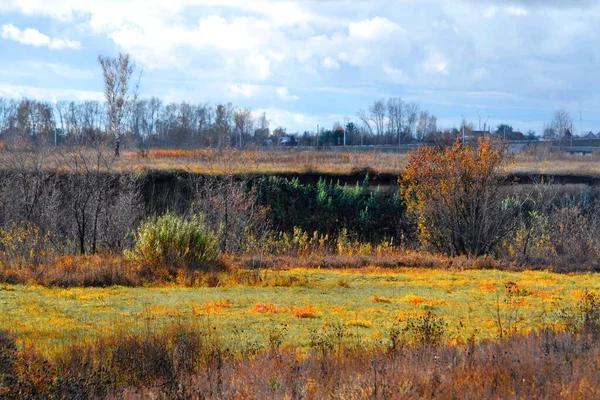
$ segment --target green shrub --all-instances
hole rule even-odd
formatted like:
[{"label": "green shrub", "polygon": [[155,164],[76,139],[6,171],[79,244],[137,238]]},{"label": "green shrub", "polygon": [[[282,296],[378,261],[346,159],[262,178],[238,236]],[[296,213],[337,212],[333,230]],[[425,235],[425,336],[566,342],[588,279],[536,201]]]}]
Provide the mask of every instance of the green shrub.
[{"label": "green shrub", "polygon": [[178,267],[194,269],[205,269],[220,256],[219,243],[219,233],[211,229],[205,221],[203,214],[196,214],[188,218],[171,213],[167,213],[157,218],[147,221],[140,226],[135,238],[135,247],[133,252],[129,252],[128,256],[151,268],[169,267]]}]

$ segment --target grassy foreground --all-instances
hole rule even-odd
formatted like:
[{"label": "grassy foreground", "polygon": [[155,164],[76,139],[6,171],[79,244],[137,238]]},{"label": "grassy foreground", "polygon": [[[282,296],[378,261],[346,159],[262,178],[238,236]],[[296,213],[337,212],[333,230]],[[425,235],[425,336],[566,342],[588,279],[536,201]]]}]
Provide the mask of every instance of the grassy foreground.
[{"label": "grassy foreground", "polygon": [[127,288],[122,287],[61,289],[18,285],[0,285],[0,328],[14,333],[21,344],[47,354],[58,352],[66,346],[121,332],[136,333],[178,323],[189,323],[213,327],[221,334],[222,340],[243,350],[249,347],[267,347],[269,335],[276,331],[282,336],[284,345],[308,347],[311,334],[328,324],[343,324],[354,340],[363,346],[380,345],[387,339],[389,330],[393,325],[431,310],[446,321],[446,340],[461,341],[473,337],[477,339],[494,338],[500,336],[500,330],[524,332],[543,327],[558,327],[560,309],[573,307],[586,291],[600,292],[600,276],[591,273],[565,275],[542,271],[508,272],[492,270],[455,270],[362,268],[350,270],[295,269],[287,271],[264,271],[261,283],[247,286],[235,284],[212,288],[159,287]]}]

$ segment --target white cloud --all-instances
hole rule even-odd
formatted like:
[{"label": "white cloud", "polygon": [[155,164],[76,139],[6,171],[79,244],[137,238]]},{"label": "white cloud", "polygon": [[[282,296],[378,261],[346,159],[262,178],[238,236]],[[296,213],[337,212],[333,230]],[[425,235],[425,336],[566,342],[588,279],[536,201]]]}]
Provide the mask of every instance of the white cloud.
[{"label": "white cloud", "polygon": [[260,89],[259,86],[250,84],[231,84],[226,87],[227,94],[231,97],[242,97],[249,98],[257,95]]},{"label": "white cloud", "polygon": [[[278,90],[303,84],[302,99],[293,105],[299,107],[310,101],[322,105],[318,87],[331,87],[331,108],[348,107],[350,114],[376,97],[406,93],[403,89],[428,89],[418,101],[439,104],[444,92],[452,90],[478,90],[486,94],[477,102],[497,105],[506,101],[496,99],[487,93],[507,89],[543,103],[551,96],[570,99],[595,95],[591,82],[600,76],[600,52],[594,45],[600,38],[595,22],[600,18],[600,3],[589,0],[566,1],[552,0],[488,0],[480,3],[470,0],[405,0],[402,7],[390,7],[390,1],[377,0],[373,2],[300,0],[132,0],[0,0],[0,15],[33,17],[32,21],[50,22],[53,27],[68,25],[71,29],[100,39],[89,43],[102,43],[101,52],[127,51],[148,73],[142,83],[150,91],[156,83],[149,78],[153,73],[163,78],[169,74],[176,80],[196,82],[180,86],[173,100],[187,93],[191,101],[219,99],[224,96],[236,97],[257,108],[263,100],[279,102],[295,95]],[[31,31],[8,26],[6,33],[0,22],[0,33],[27,45],[61,48],[78,45],[45,33],[41,26],[29,25]],[[24,80],[21,68],[4,69],[1,79]],[[296,122],[292,114],[281,112],[291,124]],[[352,96],[341,96],[342,90],[357,90]],[[38,73],[38,79],[51,79],[60,73],[54,72],[43,78]],[[4,55],[6,62],[14,62],[13,55]],[[98,50],[90,48],[89,55],[93,59]],[[36,52],[28,52],[26,57],[35,59]],[[103,39],[111,40],[114,45],[110,48]],[[524,18],[539,13],[541,18]],[[390,84],[403,85],[395,89]],[[453,97],[453,105],[460,103]]]},{"label": "white cloud", "polygon": [[35,29],[30,28],[22,30],[11,24],[6,24],[2,26],[2,31],[1,35],[3,39],[12,40],[22,44],[38,47],[43,46],[59,50],[67,48],[70,49],[80,49],[82,44],[78,41],[66,40],[67,39],[52,38]]},{"label": "white cloud", "polygon": [[427,58],[423,64],[423,69],[427,72],[436,74],[447,75],[449,74],[449,69],[450,61],[445,58],[442,54],[434,50],[430,50]]},{"label": "white cloud", "polygon": [[62,88],[53,88],[16,85],[0,82],[0,97],[23,98],[23,97],[41,100],[72,100],[76,101],[87,100],[91,100],[104,101],[104,94],[101,92]]},{"label": "white cloud", "polygon": [[322,64],[324,68],[333,70],[337,70],[340,69],[340,64],[336,60],[331,57],[325,57],[323,60]]},{"label": "white cloud", "polygon": [[266,80],[271,74],[271,63],[263,54],[259,53],[250,53],[246,58],[246,64],[250,69],[255,78],[262,81]]},{"label": "white cloud", "polygon": [[404,72],[400,69],[394,67],[387,64],[383,64],[383,70],[386,75],[392,83],[399,84],[403,84],[407,83],[407,77]]},{"label": "white cloud", "polygon": [[377,17],[350,24],[348,28],[350,37],[358,39],[371,40],[383,38],[390,35],[399,33],[404,31],[399,25],[384,17]]},{"label": "white cloud", "polygon": [[505,12],[510,15],[517,16],[526,16],[528,15],[528,11],[524,8],[519,6],[509,6],[505,8]]},{"label": "white cloud", "polygon": [[264,112],[266,113],[270,123],[271,130],[278,127],[288,128],[289,133],[293,133],[289,129],[298,129],[298,131],[304,130],[315,129],[316,125],[322,117],[312,116],[303,113],[277,108],[266,108],[264,109],[258,109],[253,112],[253,115],[257,118]]},{"label": "white cloud", "polygon": [[288,88],[286,87],[277,87],[276,89],[276,93],[280,99],[281,99],[285,101],[294,101],[299,99],[299,97],[290,93]]}]

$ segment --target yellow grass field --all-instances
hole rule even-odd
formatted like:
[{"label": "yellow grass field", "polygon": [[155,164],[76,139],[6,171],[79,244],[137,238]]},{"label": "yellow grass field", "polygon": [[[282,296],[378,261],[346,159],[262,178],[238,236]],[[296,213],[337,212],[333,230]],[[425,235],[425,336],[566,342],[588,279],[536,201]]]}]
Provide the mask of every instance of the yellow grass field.
[{"label": "yellow grass field", "polygon": [[212,328],[222,333],[222,339],[234,346],[266,346],[269,334],[276,330],[284,335],[284,344],[307,347],[311,333],[331,324],[342,324],[352,339],[366,346],[385,345],[391,326],[401,326],[408,319],[432,310],[447,321],[446,340],[453,341],[499,337],[500,330],[524,332],[548,326],[560,329],[560,309],[572,309],[586,290],[600,294],[600,276],[592,273],[567,275],[541,271],[509,272],[482,270],[381,269],[367,268],[347,270],[298,269],[264,273],[272,275],[265,286],[232,286],[211,288],[159,287],[127,288],[123,287],[62,289],[15,285],[0,285],[0,329],[6,329],[16,334],[20,343],[49,354],[57,352],[66,345],[83,342],[105,335],[158,330],[167,325],[189,323]]}]

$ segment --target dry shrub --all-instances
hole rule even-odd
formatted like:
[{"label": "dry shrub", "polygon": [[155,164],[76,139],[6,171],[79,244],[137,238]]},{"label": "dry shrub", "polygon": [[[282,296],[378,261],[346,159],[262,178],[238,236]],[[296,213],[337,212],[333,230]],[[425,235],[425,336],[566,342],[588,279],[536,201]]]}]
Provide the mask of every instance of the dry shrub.
[{"label": "dry shrub", "polygon": [[57,258],[55,262],[42,265],[29,265],[0,268],[0,281],[15,284],[35,284],[47,286],[69,287],[82,286],[90,286],[103,287],[116,285],[127,286],[136,286],[143,285],[147,280],[140,272],[138,266],[119,255],[105,255],[81,256],[62,256]]},{"label": "dry shrub", "polygon": [[444,148],[422,147],[415,153],[409,155],[409,164],[399,180],[402,194],[406,203],[408,212],[416,221],[418,229],[418,237],[421,244],[448,255],[458,255],[481,256],[491,253],[516,227],[515,213],[518,208],[517,202],[507,202],[501,189],[503,182],[504,147],[500,144],[489,138],[478,141],[477,147],[461,143],[458,138],[453,146]]},{"label": "dry shrub", "polygon": [[42,233],[39,227],[31,223],[23,222],[19,223],[13,223],[6,229],[0,228],[0,265],[13,266],[39,265],[52,260],[52,253],[50,239],[50,235]]}]

